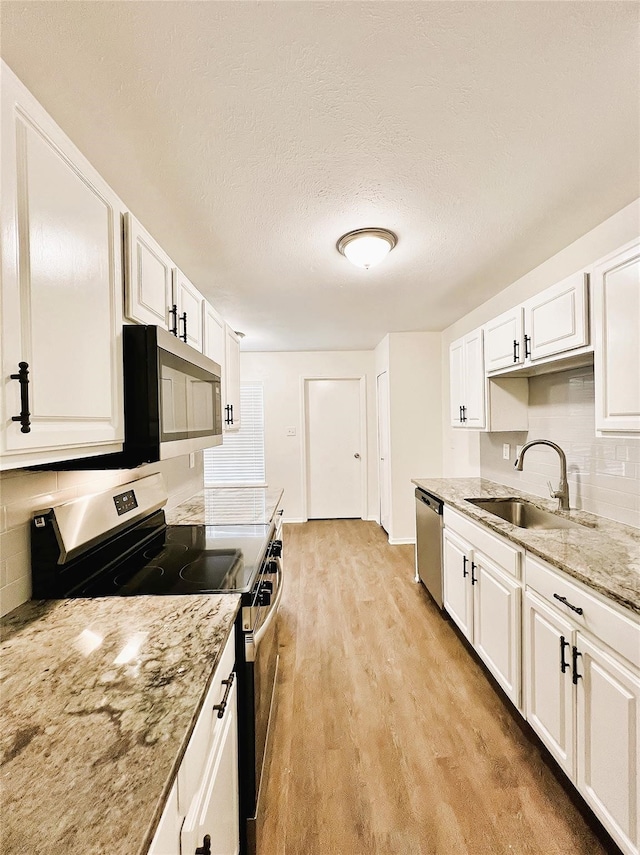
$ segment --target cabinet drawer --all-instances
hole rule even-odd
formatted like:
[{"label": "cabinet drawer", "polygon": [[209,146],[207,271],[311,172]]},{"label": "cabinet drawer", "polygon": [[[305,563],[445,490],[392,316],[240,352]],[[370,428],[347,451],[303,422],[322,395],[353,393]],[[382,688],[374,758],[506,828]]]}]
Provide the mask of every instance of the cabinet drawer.
[{"label": "cabinet drawer", "polygon": [[[627,616],[589,591],[579,582],[569,581],[563,573],[542,561],[527,554],[525,564],[525,580],[527,588],[533,589],[562,614],[582,629],[589,632],[609,646],[612,650],[625,658],[637,668],[640,667],[640,623],[631,613]],[[574,607],[583,610],[581,615],[558,598],[563,598]]]},{"label": "cabinet drawer", "polygon": [[220,661],[217,667],[183,759],[178,772],[178,802],[180,813],[186,814],[193,798],[200,786],[206,760],[219,730],[223,726],[224,719],[219,719],[217,711],[213,710],[214,705],[221,703],[227,688],[221,681],[227,681],[234,671],[235,661],[235,633],[232,629]]},{"label": "cabinet drawer", "polygon": [[444,513],[444,522],[446,527],[465,539],[472,545],[474,549],[483,553],[501,568],[517,578],[520,578],[522,550],[503,538],[490,531],[486,528],[475,523],[469,519],[445,506]]}]

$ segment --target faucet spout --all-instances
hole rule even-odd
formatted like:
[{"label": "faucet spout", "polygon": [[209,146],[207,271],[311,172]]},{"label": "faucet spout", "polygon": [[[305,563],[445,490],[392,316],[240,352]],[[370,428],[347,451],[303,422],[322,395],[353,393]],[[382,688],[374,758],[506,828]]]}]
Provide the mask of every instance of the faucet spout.
[{"label": "faucet spout", "polygon": [[559,510],[569,510],[569,490],[567,476],[567,470],[566,455],[560,446],[549,440],[540,439],[542,440],[533,440],[525,444],[521,450],[515,461],[514,466],[517,471],[523,471],[523,462],[526,451],[533,446],[538,445],[545,445],[554,449],[558,454],[560,461],[560,480],[558,488],[556,491],[551,490],[551,497],[559,499]]}]

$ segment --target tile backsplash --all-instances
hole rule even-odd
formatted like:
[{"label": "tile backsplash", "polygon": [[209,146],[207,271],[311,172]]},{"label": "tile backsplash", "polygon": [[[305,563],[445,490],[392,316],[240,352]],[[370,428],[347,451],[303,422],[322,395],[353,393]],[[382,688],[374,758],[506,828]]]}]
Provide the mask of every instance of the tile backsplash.
[{"label": "tile backsplash", "polygon": [[0,615],[4,615],[31,597],[31,586],[29,526],[34,511],[56,505],[158,472],[163,472],[169,493],[168,507],[173,507],[203,488],[203,457],[201,451],[195,455],[195,468],[190,468],[188,455],[130,470],[71,472],[32,472],[25,470],[16,470],[0,473]]},{"label": "tile backsplash", "polygon": [[[514,469],[515,447],[533,439],[549,439],[559,444],[566,453],[571,507],[587,510],[598,515],[640,528],[640,438],[595,438],[594,378],[593,368],[582,368],[570,371],[533,377],[529,381],[529,432],[492,433],[482,434],[480,440],[480,464],[482,477],[544,497],[549,495],[548,480],[556,490],[559,479],[559,462],[557,453],[552,449],[541,446],[526,451],[522,473]],[[503,442],[511,445],[510,461],[502,460]]]}]

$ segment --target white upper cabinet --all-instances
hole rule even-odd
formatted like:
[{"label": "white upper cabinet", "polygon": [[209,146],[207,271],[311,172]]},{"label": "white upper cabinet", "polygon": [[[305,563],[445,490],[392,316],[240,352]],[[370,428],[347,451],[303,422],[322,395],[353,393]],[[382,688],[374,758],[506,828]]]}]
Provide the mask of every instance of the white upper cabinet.
[{"label": "white upper cabinet", "polygon": [[483,338],[482,329],[478,328],[450,345],[450,406],[451,422],[454,427],[485,428],[486,397],[486,384],[483,355]]},{"label": "white upper cabinet", "polygon": [[225,359],[224,380],[222,394],[224,404],[223,419],[223,430],[228,431],[238,430],[240,426],[240,339],[228,324],[225,324]]},{"label": "white upper cabinet", "polygon": [[131,214],[127,213],[125,217],[125,248],[126,254],[125,287],[125,313],[127,318],[134,322],[162,327],[175,333],[177,328],[176,312],[172,312],[172,276],[173,262],[151,236]]},{"label": "white upper cabinet", "polygon": [[592,276],[593,317],[595,354],[595,376],[596,432],[601,435],[610,433],[640,433],[640,241],[636,240],[595,265]]},{"label": "white upper cabinet", "polygon": [[523,364],[524,358],[523,335],[523,308],[519,306],[502,314],[485,325],[484,330],[485,352],[485,366],[487,373]]},{"label": "white upper cabinet", "polygon": [[121,450],[123,438],[122,353],[122,203],[3,62],[1,67],[2,97],[1,232],[2,280],[2,397],[1,468],[5,469]]},{"label": "white upper cabinet", "polygon": [[587,348],[589,344],[588,303],[588,274],[578,272],[545,290],[534,297],[493,319],[484,326],[485,367],[488,374],[523,368],[569,355],[581,348]]},{"label": "white upper cabinet", "polygon": [[221,366],[222,373],[224,376],[225,354],[225,321],[213,307],[205,300],[203,308],[203,354]]},{"label": "white upper cabinet", "polygon": [[588,275],[582,272],[578,272],[525,302],[524,307],[524,352],[525,360],[535,361],[588,345],[589,341],[588,318]]},{"label": "white upper cabinet", "polygon": [[204,298],[198,290],[178,268],[173,268],[173,302],[176,307],[178,337],[201,353],[203,349],[203,316]]}]

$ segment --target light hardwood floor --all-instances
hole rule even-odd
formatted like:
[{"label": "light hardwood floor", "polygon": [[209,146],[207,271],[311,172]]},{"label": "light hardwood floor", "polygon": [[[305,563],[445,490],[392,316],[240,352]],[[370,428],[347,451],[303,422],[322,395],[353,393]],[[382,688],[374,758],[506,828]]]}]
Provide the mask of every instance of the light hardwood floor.
[{"label": "light hardwood floor", "polygon": [[280,675],[263,803],[265,817],[260,833],[259,855],[600,855],[611,850],[602,846],[543,760],[535,741],[522,731],[448,622],[443,619],[424,590],[413,582],[413,546],[391,546],[376,523],[351,520],[285,526],[286,586],[281,604]]}]

